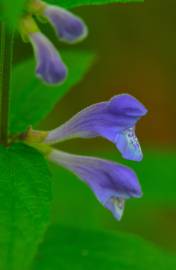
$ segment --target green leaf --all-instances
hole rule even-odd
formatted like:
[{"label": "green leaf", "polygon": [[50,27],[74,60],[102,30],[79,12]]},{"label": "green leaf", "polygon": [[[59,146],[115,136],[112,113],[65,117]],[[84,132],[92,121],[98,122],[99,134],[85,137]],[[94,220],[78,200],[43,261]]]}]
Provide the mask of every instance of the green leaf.
[{"label": "green leaf", "polygon": [[113,233],[101,232],[82,230],[63,228],[59,226],[54,226],[50,228],[45,241],[41,246],[40,251],[34,265],[34,270],[83,270],[90,270],[94,269],[99,270],[118,270],[116,269],[125,270],[154,270],[158,269],[163,270],[172,270],[176,268],[176,259],[175,257],[161,251],[154,246],[138,237],[130,235],[126,235],[119,233]]},{"label": "green leaf", "polygon": [[1,7],[0,11],[2,17],[3,15],[3,19],[5,19],[9,26],[15,26],[21,14],[25,1],[26,0],[1,0]]},{"label": "green leaf", "polygon": [[58,101],[77,83],[81,80],[89,68],[92,62],[94,57],[91,53],[87,52],[77,52],[63,51],[62,54],[63,58],[69,69],[69,75],[66,81],[63,85],[54,87],[49,86],[44,84],[36,78],[34,72],[35,72],[34,61],[29,61],[19,65],[15,68],[13,76],[12,89],[12,105],[11,112],[10,129],[12,133],[21,132],[26,130],[29,125],[37,125],[53,108]]},{"label": "green leaf", "polygon": [[63,1],[57,0],[47,0],[46,2],[50,3],[51,4],[61,6],[66,8],[70,8],[77,7],[85,5],[100,5],[104,4],[119,3],[131,3],[144,2],[144,0],[67,0]]},{"label": "green leaf", "polygon": [[1,174],[0,179],[0,269],[5,270],[25,270],[28,266],[32,259],[49,221],[49,215],[51,196],[51,191],[50,174],[46,163],[42,155],[35,150],[22,144],[17,144],[5,149],[1,144],[0,149],[0,170]]}]

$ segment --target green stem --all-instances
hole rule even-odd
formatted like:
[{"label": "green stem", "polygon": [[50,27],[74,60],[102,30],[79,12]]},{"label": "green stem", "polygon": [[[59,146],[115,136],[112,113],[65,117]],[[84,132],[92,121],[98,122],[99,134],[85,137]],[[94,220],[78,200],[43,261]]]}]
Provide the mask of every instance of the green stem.
[{"label": "green stem", "polygon": [[11,76],[12,63],[13,47],[13,32],[8,31],[6,24],[3,21],[0,25],[0,112],[1,110],[0,117],[0,142],[5,145],[9,144],[8,143],[8,134],[9,114],[10,98]]}]

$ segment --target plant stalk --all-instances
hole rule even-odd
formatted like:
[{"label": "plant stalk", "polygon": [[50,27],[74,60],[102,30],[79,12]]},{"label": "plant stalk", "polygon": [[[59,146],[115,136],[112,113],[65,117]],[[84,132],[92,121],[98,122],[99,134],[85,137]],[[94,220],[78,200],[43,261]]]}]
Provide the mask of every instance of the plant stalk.
[{"label": "plant stalk", "polygon": [[6,147],[8,144],[8,135],[9,115],[10,99],[11,77],[12,66],[13,46],[13,31],[10,31],[4,22],[3,22],[1,23],[0,24],[0,143],[4,144]]}]

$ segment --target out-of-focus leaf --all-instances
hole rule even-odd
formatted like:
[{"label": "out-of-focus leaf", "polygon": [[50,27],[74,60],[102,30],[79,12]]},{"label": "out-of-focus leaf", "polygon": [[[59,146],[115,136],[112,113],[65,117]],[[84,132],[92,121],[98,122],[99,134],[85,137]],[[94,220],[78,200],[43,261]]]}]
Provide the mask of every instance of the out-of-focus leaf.
[{"label": "out-of-focus leaf", "polygon": [[110,213],[106,210],[100,204],[97,200],[94,195],[91,191],[86,185],[70,172],[62,168],[52,164],[51,164],[50,168],[52,172],[53,176],[53,196],[52,219],[53,223],[60,223],[65,225],[74,226],[94,228],[97,227],[101,227],[102,220],[101,217],[101,210],[105,212],[102,213]]},{"label": "out-of-focus leaf", "polygon": [[50,174],[45,160],[37,151],[27,146],[21,144],[17,144],[5,149],[1,144],[0,149],[0,213],[0,269],[17,270],[26,269],[31,261],[42,238],[49,221],[49,215],[51,196]]},{"label": "out-of-focus leaf", "polygon": [[0,17],[4,19],[10,27],[15,26],[22,11],[25,1],[26,0],[0,0]]},{"label": "out-of-focus leaf", "polygon": [[67,8],[71,8],[86,5],[100,5],[104,4],[119,3],[136,3],[140,2],[141,3],[145,1],[143,0],[67,0],[63,1],[57,0],[47,0],[48,3],[60,6]]},{"label": "out-of-focus leaf", "polygon": [[58,226],[52,226],[48,232],[45,242],[41,245],[40,250],[34,265],[34,270],[71,270],[69,269],[78,270],[90,270],[94,269],[101,270],[118,270],[116,269],[125,270],[131,270],[133,269],[138,270],[154,270],[158,269],[163,270],[173,270],[176,266],[176,259],[175,257],[161,251],[152,245],[136,236],[103,232],[90,231],[65,228]]},{"label": "out-of-focus leaf", "polygon": [[66,80],[63,85],[52,87],[44,84],[36,78],[34,72],[35,72],[34,61],[30,61],[21,64],[16,67],[13,74],[12,90],[12,94],[11,105],[12,103],[11,111],[10,130],[12,133],[16,133],[24,131],[31,125],[36,125],[52,110],[55,105],[74,85],[80,81],[88,70],[94,58],[94,54],[87,52],[77,52],[63,51],[62,56],[69,69],[69,74]]}]

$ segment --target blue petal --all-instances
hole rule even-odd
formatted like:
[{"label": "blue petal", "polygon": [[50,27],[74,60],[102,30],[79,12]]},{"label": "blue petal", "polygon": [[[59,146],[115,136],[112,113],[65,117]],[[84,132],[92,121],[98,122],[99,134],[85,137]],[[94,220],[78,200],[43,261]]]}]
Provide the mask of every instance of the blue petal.
[{"label": "blue petal", "polygon": [[62,8],[50,5],[46,5],[44,16],[46,16],[49,21],[54,28],[58,37],[63,41],[71,43],[73,43],[81,40],[87,36],[88,31],[86,26],[82,19],[81,19],[77,16],[74,15],[70,12]]},{"label": "blue petal", "polygon": [[61,165],[70,170],[74,173],[85,182],[88,183],[87,184],[95,194],[100,203],[112,212],[115,217],[119,220],[123,213],[125,200],[134,197],[141,197],[141,188],[138,181],[136,174],[130,169],[117,163],[101,159],[89,157],[73,155],[69,154],[56,150],[52,150],[48,158],[55,163]]},{"label": "blue petal", "polygon": [[53,45],[43,34],[39,32],[35,32],[35,33],[30,34],[29,38],[33,46],[36,58],[37,64],[36,71],[36,75],[41,79],[47,83],[52,84],[56,84],[60,83],[64,81],[67,75],[67,70],[63,62],[62,61],[60,56],[56,49]]},{"label": "blue petal", "polygon": [[89,138],[94,137],[101,136],[107,139],[115,144],[121,153],[124,158],[138,161],[142,159],[142,152],[134,131],[134,127],[139,119],[146,114],[147,110],[145,108],[138,100],[131,96],[126,94],[118,95],[114,97],[109,101],[95,104],[83,110],[77,114],[67,122],[54,130],[49,132],[45,142],[49,144],[53,144],[64,140],[78,137],[85,138]]}]

